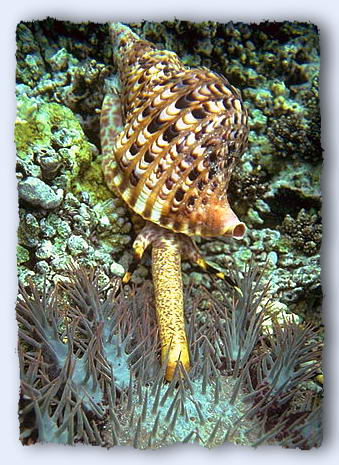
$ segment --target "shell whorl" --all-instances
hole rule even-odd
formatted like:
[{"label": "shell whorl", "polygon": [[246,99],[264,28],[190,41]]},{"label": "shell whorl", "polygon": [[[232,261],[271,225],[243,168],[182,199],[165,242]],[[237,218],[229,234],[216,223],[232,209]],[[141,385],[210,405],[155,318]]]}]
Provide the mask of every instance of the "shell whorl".
[{"label": "shell whorl", "polygon": [[[246,148],[248,131],[247,124],[247,114],[238,91],[222,76],[205,68],[186,68],[175,53],[157,50],[151,43],[140,39],[127,26],[111,24],[110,32],[122,86],[121,98],[124,129],[114,140],[112,153],[105,157],[103,165],[106,180],[110,188],[117,191],[132,209],[144,218],[170,230],[191,235],[214,236],[231,234],[242,237],[245,227],[241,226],[237,233],[230,225],[241,224],[230,208],[227,199],[227,190],[231,174],[235,164]],[[103,117],[102,127],[107,123]]]}]

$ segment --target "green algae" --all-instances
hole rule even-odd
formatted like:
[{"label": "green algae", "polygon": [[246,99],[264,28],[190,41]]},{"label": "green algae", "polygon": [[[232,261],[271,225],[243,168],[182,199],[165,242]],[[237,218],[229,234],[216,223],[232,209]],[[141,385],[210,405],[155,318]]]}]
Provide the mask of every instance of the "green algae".
[{"label": "green algae", "polygon": [[29,261],[30,257],[29,251],[24,247],[20,245],[17,245],[17,264],[19,265]]},{"label": "green algae", "polygon": [[110,199],[114,194],[108,188],[104,180],[101,165],[101,160],[96,159],[92,162],[84,172],[73,181],[71,189],[74,194],[84,191],[88,192],[91,197],[92,203],[96,203]]},{"label": "green algae", "polygon": [[[56,146],[59,148],[68,148],[67,153],[61,152],[63,156],[63,162],[67,172],[68,176],[72,179],[78,176],[80,172],[88,166],[92,158],[92,151],[89,144],[86,139],[81,126],[79,122],[71,110],[64,106],[54,102],[39,104],[27,115],[27,100],[25,105],[18,105],[18,117],[15,126],[14,132],[17,149],[18,157],[24,159],[33,157],[34,152],[38,146]],[[67,134],[63,140],[57,135],[60,130]]]},{"label": "green algae", "polygon": [[24,159],[29,156],[30,147],[41,141],[41,133],[43,129],[43,126],[39,125],[36,121],[32,120],[33,121],[16,121],[14,131],[15,141],[17,149],[17,154],[19,158]]},{"label": "green algae", "polygon": [[38,148],[56,147],[60,160],[61,171],[65,176],[62,180],[62,187],[75,194],[85,191],[89,193],[94,203],[111,198],[112,194],[104,181],[101,168],[101,161],[98,157],[93,161],[94,148],[87,140],[78,120],[70,109],[57,103],[46,103],[35,105],[33,100],[24,96],[18,105],[18,115],[14,132],[18,157],[24,160],[32,160]]}]

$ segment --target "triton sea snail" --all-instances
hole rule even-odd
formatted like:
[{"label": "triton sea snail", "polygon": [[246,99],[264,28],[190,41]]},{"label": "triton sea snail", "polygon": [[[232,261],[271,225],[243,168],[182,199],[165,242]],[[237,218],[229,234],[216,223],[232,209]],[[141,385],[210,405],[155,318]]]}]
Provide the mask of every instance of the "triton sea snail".
[{"label": "triton sea snail", "polygon": [[[204,67],[196,68],[186,67],[174,52],[159,50],[150,42],[143,40],[128,27],[120,23],[110,23],[109,28],[113,49],[114,61],[117,66],[121,89],[107,93],[101,112],[101,140],[103,156],[103,171],[108,187],[119,195],[133,211],[146,220],[146,224],[137,237],[133,245],[135,256],[139,261],[148,245],[152,245],[152,269],[162,361],[166,367],[165,378],[171,380],[179,360],[186,371],[190,369],[189,352],[185,330],[184,317],[183,290],[181,274],[181,258],[191,259],[203,269],[207,266],[190,236],[199,235],[204,237],[227,236],[242,238],[246,229],[231,209],[227,197],[227,190],[232,171],[237,161],[246,149],[248,132],[247,115],[239,91],[232,86],[226,78]],[[128,272],[123,279],[126,283],[129,278]],[[120,124],[124,128],[120,131],[116,131]]]}]

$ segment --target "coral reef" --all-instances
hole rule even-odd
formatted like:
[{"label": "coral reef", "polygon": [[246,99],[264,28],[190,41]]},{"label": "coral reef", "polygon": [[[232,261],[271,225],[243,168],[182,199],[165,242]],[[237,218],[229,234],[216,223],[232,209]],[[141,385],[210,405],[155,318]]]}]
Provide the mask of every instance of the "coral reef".
[{"label": "coral reef", "polygon": [[296,157],[300,157],[305,160],[317,164],[321,158],[320,137],[320,120],[316,122],[312,120],[308,123],[303,117],[297,114],[290,115],[283,115],[272,123],[267,133],[269,139],[273,146],[275,151],[281,154],[282,157],[292,159]]},{"label": "coral reef", "polygon": [[[94,144],[89,143],[77,118],[70,109],[57,103],[44,103],[24,92],[18,96],[18,113],[15,128],[15,137],[17,149],[17,170],[20,207],[20,223],[18,235],[21,254],[19,266],[19,280],[25,282],[28,275],[33,276],[36,282],[42,283],[43,274],[48,280],[55,281],[65,268],[71,257],[76,257],[88,265],[107,264],[107,277],[115,273],[121,275],[124,271],[123,266],[116,264],[115,268],[108,265],[113,253],[119,253],[130,240],[129,233],[131,226],[125,210],[121,203],[110,194],[102,181],[100,164],[94,160],[98,158],[98,151]],[[27,260],[23,261],[23,249]]]},{"label": "coral reef", "polygon": [[[241,340],[242,347],[250,342],[247,363],[236,370],[229,351],[217,342],[216,327],[223,334],[228,332],[226,320],[214,309],[229,301],[232,291],[227,287],[220,294],[213,277],[184,261],[183,267],[190,347],[197,347],[194,358],[196,369],[178,390],[175,381],[167,387],[161,381],[154,322],[150,315],[152,296],[149,288],[150,268],[147,254],[135,272],[130,289],[119,290],[114,277],[123,276],[132,258],[132,242],[141,226],[106,186],[101,173],[101,148],[99,138],[99,113],[106,87],[113,83],[106,78],[115,74],[107,26],[90,23],[79,24],[48,19],[40,21],[20,23],[17,28],[17,120],[15,130],[19,192],[18,275],[21,288],[19,299],[20,352],[22,380],[21,418],[23,442],[27,444],[40,440],[68,443],[83,442],[110,446],[119,443],[156,447],[180,440],[215,446],[226,439],[249,444],[278,443],[288,447],[310,448],[321,443],[319,395],[314,381],[302,381],[287,373],[294,395],[284,403],[284,393],[272,386],[268,370],[279,366],[279,349],[283,344],[280,330],[286,335],[286,346],[300,339],[308,353],[308,340],[315,338],[306,325],[311,321],[320,331],[314,340],[321,340],[321,285],[320,281],[321,205],[320,179],[321,169],[320,120],[318,83],[320,65],[318,28],[310,24],[286,22],[256,24],[176,21],[134,23],[130,25],[135,32],[160,47],[175,51],[187,66],[206,66],[226,76],[232,84],[241,89],[250,122],[249,146],[230,182],[230,199],[236,212],[249,227],[247,235],[240,241],[219,240],[197,240],[206,262],[228,275],[235,265],[242,272],[251,258],[263,272],[262,283],[271,282],[268,296],[274,296],[274,317],[265,320],[258,334]],[[67,270],[72,262],[97,269],[96,285],[90,287],[92,297],[101,288],[99,302],[108,306],[97,315],[90,297],[72,296],[75,284]],[[204,402],[220,413],[209,422],[209,412],[201,407]],[[114,344],[104,343],[103,331],[112,331]],[[142,354],[145,360],[144,368],[136,363]],[[231,305],[226,308],[230,318],[234,313]],[[262,378],[256,379],[251,362]],[[185,415],[195,419],[187,426]],[[309,364],[296,358],[292,363]],[[154,404],[155,418],[149,416]],[[106,298],[110,289],[113,302]],[[148,310],[137,315],[137,308]],[[146,427],[152,423],[153,435]],[[285,319],[293,323],[285,328]],[[282,331],[273,321],[280,321]],[[119,352],[120,341],[126,342]],[[208,290],[201,296],[202,286]]]},{"label": "coral reef", "polygon": [[[162,23],[145,22],[130,24],[135,31],[158,46],[177,52],[187,66],[205,65],[225,75],[235,85],[241,88],[250,116],[250,145],[230,184],[232,201],[247,224],[254,229],[268,228],[276,233],[287,214],[295,218],[301,209],[320,208],[320,174],[321,162],[319,102],[318,98],[319,42],[316,27],[310,24],[285,22],[250,25],[239,23],[220,24],[215,22],[192,23],[185,21],[166,21]],[[107,25],[76,24],[48,19],[43,21],[19,24],[17,32],[17,70],[18,120],[16,134],[19,179],[22,183],[23,208],[26,213],[27,198],[45,206],[55,205],[70,192],[82,203],[82,196],[89,195],[90,209],[111,197],[102,179],[100,170],[99,111],[104,93],[105,79],[113,70]],[[115,220],[104,212],[103,224],[110,218],[112,226],[111,236],[114,244],[126,244],[131,239],[127,228],[117,235],[118,223],[129,223],[125,209],[119,205],[119,213]],[[48,123],[42,137],[37,130],[42,116],[49,109],[59,115],[57,127],[47,136]],[[125,267],[131,258],[106,242],[102,254],[108,252],[115,262]],[[35,251],[29,249],[30,261],[23,262],[19,278],[24,280],[27,274],[37,274]],[[100,233],[96,235],[96,244],[82,237],[90,245],[87,252],[92,263],[97,263],[91,248],[102,244]],[[297,248],[287,250],[289,263],[298,261]],[[39,225],[41,212],[30,207],[27,211]],[[49,264],[47,278],[50,283],[59,271]],[[66,118],[71,131],[70,139],[66,140],[62,130]],[[312,272],[315,288],[319,283],[319,273]],[[263,252],[261,242],[257,240],[256,256]],[[52,212],[58,216],[63,206],[62,202]],[[319,262],[318,252],[315,248],[311,256]],[[283,272],[278,259],[276,266],[279,274]],[[27,178],[40,178],[45,185]],[[224,245],[225,253],[231,253],[230,246]],[[95,220],[91,228],[93,232],[98,224]],[[105,237],[109,237],[109,228],[107,224]],[[299,287],[304,285],[298,281],[293,284]],[[68,258],[61,250],[64,262]],[[272,252],[264,245],[266,254]],[[300,302],[297,297],[294,307]]]},{"label": "coral reef", "polygon": [[[307,449],[321,444],[320,393],[312,379],[319,370],[320,346],[316,335],[308,325],[302,328],[293,323],[274,324],[273,334],[264,331],[262,324],[268,309],[265,299],[268,287],[261,285],[258,270],[249,267],[243,275],[234,270],[233,276],[243,296],[218,288],[219,299],[206,290],[191,300],[189,324],[187,329],[191,351],[192,370],[188,375],[178,363],[172,382],[166,383],[163,378],[165,367],[158,363],[158,340],[149,284],[133,289],[121,288],[116,280],[108,284],[100,284],[100,269],[96,272],[70,268],[67,283],[47,293],[46,289],[40,294],[32,284],[27,291],[21,287],[18,303],[19,345],[22,384],[20,405],[21,439],[25,445],[37,441],[73,444],[80,442],[111,447],[115,445],[132,445],[137,448],[157,448],[177,442],[196,442],[207,447],[214,447],[228,441],[247,445],[276,444]],[[198,304],[202,299],[207,307],[206,320],[203,325],[197,321]]]},{"label": "coral reef", "polygon": [[293,246],[294,246],[308,255],[312,255],[318,252],[321,246],[322,228],[321,221],[317,214],[308,213],[302,208],[295,219],[288,215],[287,214],[280,228],[281,231],[285,233],[291,238]]},{"label": "coral reef", "polygon": [[106,281],[113,275],[123,276],[125,267],[112,259],[113,254],[122,253],[130,240],[129,233],[131,225],[123,207],[117,199],[109,199],[99,202],[95,202],[88,196],[77,197],[70,192],[65,195],[63,203],[57,212],[45,210],[31,210],[31,214],[23,208],[19,209],[20,221],[18,233],[20,260],[18,267],[19,281],[26,286],[28,276],[32,277],[33,281],[41,287],[47,277],[49,283],[56,282],[61,279],[69,263],[73,260],[88,266],[104,265]]}]

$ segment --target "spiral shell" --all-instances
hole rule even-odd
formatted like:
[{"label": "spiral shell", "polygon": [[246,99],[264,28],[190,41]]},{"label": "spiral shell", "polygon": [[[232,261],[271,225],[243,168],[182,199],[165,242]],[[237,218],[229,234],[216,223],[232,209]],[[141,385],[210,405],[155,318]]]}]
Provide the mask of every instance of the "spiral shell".
[{"label": "spiral shell", "polygon": [[[106,156],[103,165],[106,181],[112,189],[117,191],[130,207],[145,219],[176,232],[192,235],[213,236],[232,234],[241,237],[245,228],[228,206],[227,190],[231,174],[235,164],[246,148],[248,131],[247,123],[248,117],[239,92],[222,76],[203,67],[191,69],[184,66],[175,53],[157,50],[151,43],[142,40],[126,27],[122,30],[112,24],[110,30],[122,86],[122,106],[124,129],[114,140],[113,152]],[[102,126],[108,125],[103,115]],[[105,130],[101,141],[105,145]]]}]

